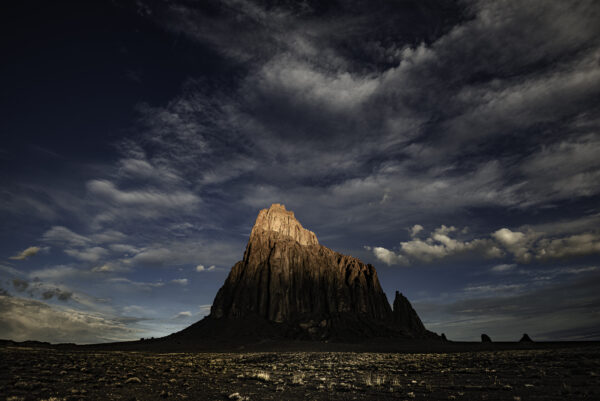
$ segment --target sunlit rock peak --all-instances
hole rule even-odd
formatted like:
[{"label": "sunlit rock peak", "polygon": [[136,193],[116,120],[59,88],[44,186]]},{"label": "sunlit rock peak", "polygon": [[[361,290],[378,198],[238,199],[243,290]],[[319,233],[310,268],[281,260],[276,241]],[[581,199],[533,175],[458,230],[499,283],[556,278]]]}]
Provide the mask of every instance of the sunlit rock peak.
[{"label": "sunlit rock peak", "polygon": [[294,215],[294,212],[286,210],[285,206],[281,204],[275,203],[268,209],[262,209],[259,213],[250,236],[251,241],[257,236],[263,235],[269,232],[276,232],[282,235],[290,238],[302,245],[318,245],[318,241],[316,235],[311,231],[303,228]]},{"label": "sunlit rock peak", "polygon": [[256,336],[262,339],[270,336],[274,338],[351,340],[371,338],[438,338],[435,334],[427,331],[407,299],[398,293],[392,310],[379,281],[375,268],[351,256],[341,254],[319,244],[314,233],[303,228],[292,213],[280,204],[273,204],[270,208],[261,210],[258,215],[242,260],[233,266],[227,278],[215,297],[208,317],[184,330],[179,335],[194,338],[198,336],[231,337],[242,335]]}]

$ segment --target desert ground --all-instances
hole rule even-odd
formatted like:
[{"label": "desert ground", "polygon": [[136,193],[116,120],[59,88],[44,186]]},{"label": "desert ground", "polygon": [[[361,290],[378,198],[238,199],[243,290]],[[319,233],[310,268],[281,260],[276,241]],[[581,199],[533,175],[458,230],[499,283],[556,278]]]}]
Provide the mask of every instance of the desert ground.
[{"label": "desert ground", "polygon": [[163,400],[408,400],[529,400],[600,399],[600,345],[569,348],[432,353],[314,352],[158,353],[149,352],[9,346],[0,347],[0,400]]}]

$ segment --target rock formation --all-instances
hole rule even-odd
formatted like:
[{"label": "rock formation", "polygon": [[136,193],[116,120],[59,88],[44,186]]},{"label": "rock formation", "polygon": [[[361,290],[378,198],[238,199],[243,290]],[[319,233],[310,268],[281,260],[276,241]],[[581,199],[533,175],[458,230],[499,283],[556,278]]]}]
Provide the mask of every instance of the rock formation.
[{"label": "rock formation", "polygon": [[396,326],[411,333],[418,334],[426,333],[426,330],[423,324],[407,298],[402,295],[399,291],[396,291],[395,298],[393,305],[393,321]]},{"label": "rock formation", "polygon": [[[303,227],[296,219],[293,212],[287,211],[283,205],[273,204],[270,208],[261,210],[252,231],[242,260],[234,265],[224,284],[218,292],[212,306],[210,316],[197,324],[209,330],[209,326],[236,327],[243,331],[251,330],[260,335],[261,331],[289,338],[310,339],[357,339],[377,337],[396,337],[411,338],[438,337],[426,329],[407,299],[397,291],[393,311],[380,285],[375,268],[353,257],[340,254],[319,244],[316,235]],[[242,321],[254,322],[250,329],[242,325]]]},{"label": "rock formation", "polygon": [[525,332],[519,341],[520,342],[533,342],[533,340],[529,337],[530,336],[526,333]]},{"label": "rock formation", "polygon": [[484,343],[491,343],[492,341],[490,337],[486,334],[481,334],[481,342]]}]

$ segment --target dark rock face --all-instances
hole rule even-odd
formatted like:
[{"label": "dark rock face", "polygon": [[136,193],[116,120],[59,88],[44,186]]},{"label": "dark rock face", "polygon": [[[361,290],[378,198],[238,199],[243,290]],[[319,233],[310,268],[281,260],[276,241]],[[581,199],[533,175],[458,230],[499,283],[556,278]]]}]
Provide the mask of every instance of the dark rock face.
[{"label": "dark rock face", "polygon": [[518,341],[521,342],[533,342],[533,340],[529,337],[527,333],[524,333],[520,340]]},{"label": "dark rock face", "polygon": [[484,343],[488,343],[492,342],[491,338],[486,334],[482,334],[481,337],[481,342]]},{"label": "dark rock face", "polygon": [[425,327],[410,303],[407,298],[403,296],[400,292],[396,291],[393,307],[393,320],[395,325],[399,328],[405,330],[410,333],[419,334],[427,333]]},{"label": "dark rock face", "polygon": [[228,322],[250,319],[263,326],[279,332],[285,337],[316,339],[337,339],[383,337],[438,337],[426,329],[407,299],[397,292],[393,312],[380,285],[375,268],[353,257],[340,254],[319,244],[314,233],[303,228],[291,211],[287,211],[283,205],[275,204],[268,209],[261,210],[252,231],[242,260],[235,264],[224,284],[215,297],[208,320],[203,325],[222,326]]}]

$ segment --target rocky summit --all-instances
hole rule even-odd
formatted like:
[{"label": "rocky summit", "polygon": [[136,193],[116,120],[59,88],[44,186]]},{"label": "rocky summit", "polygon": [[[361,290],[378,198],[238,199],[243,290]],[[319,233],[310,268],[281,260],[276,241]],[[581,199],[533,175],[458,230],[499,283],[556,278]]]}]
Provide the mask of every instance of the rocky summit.
[{"label": "rocky summit", "polygon": [[236,263],[215,298],[209,316],[180,333],[190,335],[227,337],[236,336],[274,337],[300,339],[356,340],[379,337],[396,338],[438,338],[435,334],[427,331],[408,300],[397,291],[392,309],[380,285],[375,268],[351,256],[341,254],[319,244],[316,235],[302,226],[293,213],[280,204],[274,204],[268,209],[264,209],[259,212],[242,260]]}]

